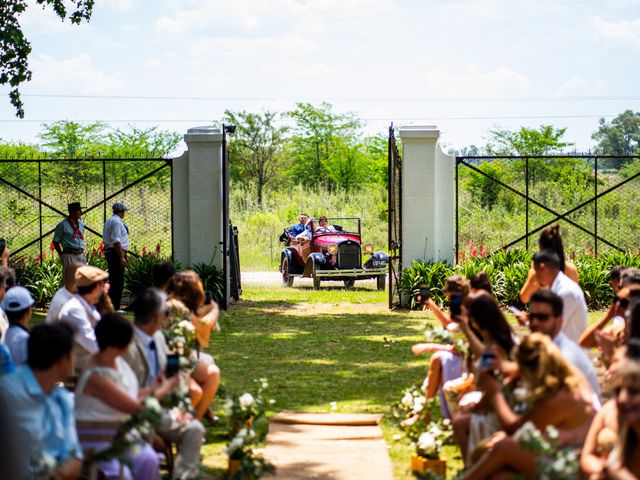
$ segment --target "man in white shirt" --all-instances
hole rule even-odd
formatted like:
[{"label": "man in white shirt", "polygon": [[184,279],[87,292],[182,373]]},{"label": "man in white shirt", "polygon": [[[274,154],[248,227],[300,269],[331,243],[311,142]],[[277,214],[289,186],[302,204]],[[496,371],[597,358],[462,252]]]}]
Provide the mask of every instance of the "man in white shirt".
[{"label": "man in white shirt", "polygon": [[124,284],[124,273],[127,262],[126,254],[130,246],[128,227],[124,224],[123,219],[128,208],[123,202],[117,202],[112,206],[113,214],[105,223],[103,230],[103,239],[104,251],[107,262],[110,282],[109,296],[115,309],[119,311],[121,307],[121,301]]},{"label": "man in white shirt", "polygon": [[567,277],[560,269],[561,262],[557,253],[552,250],[546,249],[534,255],[533,261],[536,278],[541,286],[548,288],[554,293],[561,297],[563,302],[563,315],[562,332],[574,342],[578,342],[583,332],[586,330],[588,322],[588,312],[587,307],[583,293],[579,285]]},{"label": "man in white shirt", "polygon": [[529,317],[529,326],[532,333],[542,333],[551,337],[562,353],[567,362],[581,372],[591,387],[592,391],[600,398],[601,393],[599,383],[592,363],[585,350],[572,340],[562,331],[564,302],[560,296],[547,289],[540,289],[531,297]]},{"label": "man in white shirt", "polygon": [[96,267],[84,265],[76,270],[75,276],[77,291],[68,302],[63,305],[57,320],[70,324],[75,330],[74,340],[76,348],[76,364],[79,370],[84,368],[90,356],[98,351],[98,347],[94,329],[95,325],[100,319],[100,315],[95,307],[103,293],[108,273]]},{"label": "man in white shirt", "polygon": [[76,292],[76,286],[75,275],[76,271],[82,264],[75,262],[70,262],[65,265],[63,273],[64,285],[55,294],[52,299],[46,316],[45,323],[51,323],[57,321],[62,308],[73,296]]}]

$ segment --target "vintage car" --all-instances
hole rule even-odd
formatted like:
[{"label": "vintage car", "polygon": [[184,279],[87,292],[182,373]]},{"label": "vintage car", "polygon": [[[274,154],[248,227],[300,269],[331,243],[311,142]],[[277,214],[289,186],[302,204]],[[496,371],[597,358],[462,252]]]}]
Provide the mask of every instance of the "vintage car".
[{"label": "vintage car", "polygon": [[[374,252],[374,246],[370,243],[361,244],[361,224],[359,218],[333,218],[328,220],[335,231],[319,231],[309,232],[310,239],[299,236],[293,239],[286,228],[280,239],[285,243],[285,247],[281,253],[280,268],[283,284],[290,287],[293,283],[295,277],[313,278],[313,289],[318,289],[322,280],[344,281],[345,287],[352,287],[356,280],[376,278],[378,290],[384,290],[387,269],[388,255],[384,252]],[[363,263],[363,253],[369,256]]]}]

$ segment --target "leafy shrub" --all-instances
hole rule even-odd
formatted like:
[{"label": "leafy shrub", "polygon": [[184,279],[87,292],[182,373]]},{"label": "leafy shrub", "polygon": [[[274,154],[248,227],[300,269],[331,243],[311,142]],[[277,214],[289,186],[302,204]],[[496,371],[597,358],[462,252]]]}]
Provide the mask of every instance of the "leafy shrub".
[{"label": "leafy shrub", "polygon": [[408,268],[403,271],[401,278],[401,290],[407,292],[411,292],[412,298],[414,298],[418,295],[421,285],[426,285],[430,288],[431,298],[434,302],[441,304],[445,304],[446,298],[444,295],[444,284],[446,279],[454,273],[452,269],[447,263],[435,263],[418,260],[414,260],[413,264]]},{"label": "leafy shrub", "polygon": [[[125,285],[124,290],[133,298],[142,290],[152,286],[152,272],[153,266],[162,261],[171,261],[171,259],[161,257],[157,252],[151,253],[144,252],[142,255],[138,256],[129,255],[127,267],[125,270]],[[176,265],[176,269],[179,270],[179,265]]]},{"label": "leafy shrub", "polygon": [[211,291],[213,299],[218,303],[220,303],[224,295],[224,280],[223,271],[219,269],[212,263],[207,264],[205,263],[198,263],[193,266],[194,271],[199,275],[203,283],[205,291]]},{"label": "leafy shrub", "polygon": [[12,266],[16,273],[16,282],[29,290],[35,301],[35,305],[39,307],[43,307],[48,304],[55,293],[61,287],[63,278],[62,271],[62,266],[60,262],[50,259],[41,261],[39,256],[33,261],[27,261],[23,258],[12,260]]}]

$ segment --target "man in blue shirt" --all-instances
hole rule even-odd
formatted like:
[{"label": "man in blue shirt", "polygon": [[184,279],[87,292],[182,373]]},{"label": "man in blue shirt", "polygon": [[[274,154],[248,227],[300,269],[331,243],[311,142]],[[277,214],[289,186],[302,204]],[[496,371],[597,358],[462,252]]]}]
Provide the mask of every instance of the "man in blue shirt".
[{"label": "man in blue shirt", "polygon": [[299,217],[299,223],[292,226],[288,229],[290,236],[290,238],[294,238],[298,235],[302,233],[307,229],[306,225],[308,217],[306,213],[301,213]]},{"label": "man in blue shirt", "polygon": [[84,235],[85,231],[85,227],[83,223],[80,219],[82,215],[82,208],[79,202],[68,203],[68,209],[69,213],[68,217],[56,225],[52,244],[60,257],[63,267],[70,263],[74,262],[86,264]]},{"label": "man in blue shirt", "polygon": [[24,473],[18,478],[29,478],[33,476],[66,479],[77,478],[81,472],[82,451],[79,444],[75,426],[74,407],[72,394],[56,385],[69,377],[73,370],[73,331],[67,324],[44,325],[33,327],[28,343],[28,364],[17,367],[15,372],[0,376],[0,399],[8,411],[11,427],[16,433],[16,451],[20,453],[18,469]]}]

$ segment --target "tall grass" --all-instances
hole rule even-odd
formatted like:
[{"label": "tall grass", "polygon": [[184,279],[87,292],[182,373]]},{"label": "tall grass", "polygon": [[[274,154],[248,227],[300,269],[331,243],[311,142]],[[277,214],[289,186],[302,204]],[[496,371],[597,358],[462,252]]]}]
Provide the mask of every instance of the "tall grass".
[{"label": "tall grass", "polygon": [[256,203],[257,194],[254,188],[233,186],[230,195],[230,218],[239,231],[240,262],[242,270],[277,270],[283,245],[277,240],[284,228],[297,223],[299,214],[303,212],[315,217],[322,215],[330,217],[360,217],[362,228],[362,240],[373,243],[376,249],[387,250],[387,192],[385,187],[373,185],[357,192],[331,191],[320,189],[308,189],[299,185],[285,192],[269,192],[264,197],[262,206]]}]

